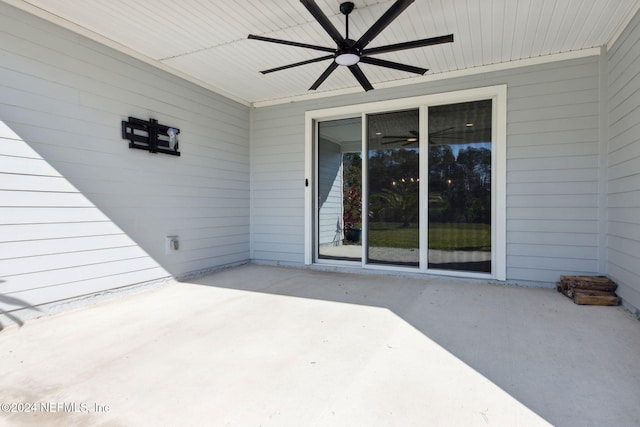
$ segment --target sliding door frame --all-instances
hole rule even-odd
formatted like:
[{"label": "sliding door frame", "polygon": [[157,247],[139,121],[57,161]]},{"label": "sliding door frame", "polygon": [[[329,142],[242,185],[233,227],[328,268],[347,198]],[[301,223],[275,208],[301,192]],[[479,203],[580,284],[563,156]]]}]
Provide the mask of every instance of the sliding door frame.
[{"label": "sliding door frame", "polygon": [[[492,273],[480,273],[427,269],[427,221],[420,221],[420,269],[413,268],[368,264],[364,255],[361,264],[352,261],[351,265],[369,269],[427,273],[431,275],[439,275],[476,278],[490,278],[502,281],[506,280],[506,155],[507,85],[497,85],[486,87],[391,100],[308,111],[305,114],[305,235],[304,256],[305,264],[313,264],[317,258],[315,243],[315,208],[314,196],[317,192],[316,149],[316,140],[319,122],[344,118],[362,116],[362,146],[366,148],[366,114],[380,113],[411,109],[419,109],[420,161],[420,175],[421,187],[427,185],[428,172],[426,150],[427,142],[423,135],[428,135],[427,122],[427,108],[431,106],[492,99],[492,181],[491,185],[492,199]],[[420,209],[426,212],[428,200],[425,194],[427,188],[420,188]],[[362,181],[367,183],[365,174]],[[364,163],[362,171],[367,171]],[[366,156],[363,152],[363,163]]]}]

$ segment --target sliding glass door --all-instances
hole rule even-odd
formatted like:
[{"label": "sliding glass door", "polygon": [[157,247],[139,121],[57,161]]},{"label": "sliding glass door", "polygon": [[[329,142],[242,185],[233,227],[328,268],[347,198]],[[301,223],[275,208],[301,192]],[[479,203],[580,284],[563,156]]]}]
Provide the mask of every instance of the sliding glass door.
[{"label": "sliding glass door", "polygon": [[320,122],[318,126],[317,149],[317,222],[317,253],[320,260],[358,261],[362,259],[362,169],[361,150],[362,144],[361,117]]},{"label": "sliding glass door", "polygon": [[492,100],[479,101],[428,107],[429,142],[428,148],[428,268],[461,271],[491,272],[492,243]]},{"label": "sliding glass door", "polygon": [[420,263],[419,227],[420,219],[419,202],[420,188],[419,109],[367,115],[367,185],[366,189],[368,197],[367,222],[367,262],[373,264],[387,264],[418,267]]},{"label": "sliding glass door", "polygon": [[355,263],[364,266],[387,266],[391,268],[408,268],[435,272],[494,273],[495,224],[494,163],[494,100],[490,98],[465,102],[425,104],[409,109],[361,114],[356,117],[318,122],[315,143],[315,261]]}]

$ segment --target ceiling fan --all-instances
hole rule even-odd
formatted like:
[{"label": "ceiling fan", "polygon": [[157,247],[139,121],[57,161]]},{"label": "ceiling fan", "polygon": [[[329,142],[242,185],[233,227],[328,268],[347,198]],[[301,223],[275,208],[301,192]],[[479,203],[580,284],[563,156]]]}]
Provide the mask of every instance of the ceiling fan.
[{"label": "ceiling fan", "polygon": [[385,141],[381,142],[382,145],[393,144],[397,143],[402,142],[401,146],[407,146],[415,143],[419,141],[419,136],[418,132],[414,130],[409,130],[410,135],[392,135],[382,136],[382,139],[394,139],[391,141]]},{"label": "ceiling fan", "polygon": [[338,66],[346,66],[358,81],[365,91],[373,90],[373,87],[358,65],[359,62],[423,75],[428,69],[407,65],[372,57],[369,55],[374,55],[408,49],[453,42],[453,34],[381,46],[367,49],[367,45],[409,6],[415,0],[396,0],[393,4],[357,41],[349,38],[349,15],[354,9],[354,2],[345,2],[340,4],[340,12],[346,16],[346,34],[344,38],[317,5],[314,0],[299,0],[337,44],[336,48],[327,47],[254,35],[250,34],[247,38],[257,40],[306,48],[331,53],[328,55],[262,71],[260,73],[265,74],[329,59],[333,60],[329,66],[312,85],[308,90],[316,90]]},{"label": "ceiling fan", "polygon": [[[382,139],[394,139],[391,141],[384,141],[380,143],[383,145],[394,144],[402,142],[401,146],[407,146],[418,143],[419,137],[419,133],[414,130],[410,130],[408,135],[392,135],[382,136]],[[454,127],[447,128],[432,132],[429,133],[429,138],[428,143],[431,145],[441,145],[433,139],[435,138],[456,140],[463,139],[458,136],[453,136],[455,129]]]}]

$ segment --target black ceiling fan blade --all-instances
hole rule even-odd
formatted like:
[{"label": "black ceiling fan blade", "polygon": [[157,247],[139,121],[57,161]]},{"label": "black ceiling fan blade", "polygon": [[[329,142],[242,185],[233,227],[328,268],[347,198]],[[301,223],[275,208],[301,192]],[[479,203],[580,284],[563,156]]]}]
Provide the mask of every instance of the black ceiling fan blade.
[{"label": "black ceiling fan blade", "polygon": [[431,137],[433,138],[431,139],[446,140],[463,140],[464,138],[465,137],[447,136],[441,136],[435,135]]},{"label": "black ceiling fan blade", "polygon": [[334,48],[327,47],[296,42],[285,40],[266,37],[255,35],[250,34],[247,39],[252,39],[262,41],[293,46],[312,49],[327,52],[335,52],[336,49]]},{"label": "black ceiling fan blade", "polygon": [[401,146],[408,146],[414,144],[415,144],[419,141],[415,140],[413,141],[409,141],[406,139],[399,139],[401,140],[387,141],[381,142],[381,145],[395,144],[400,143],[402,142]]},{"label": "black ceiling fan blade", "polygon": [[321,57],[312,59],[291,64],[270,69],[262,71],[259,71],[263,74],[265,74],[269,73],[299,66],[308,64],[322,61],[328,59],[333,59],[335,55],[328,55]]},{"label": "black ceiling fan blade", "polygon": [[337,62],[332,62],[329,66],[317,80],[313,84],[309,89],[310,90],[316,90],[326,79],[338,66]]},{"label": "black ceiling fan blade", "polygon": [[360,62],[398,70],[408,72],[414,73],[422,75],[426,73],[428,69],[398,63],[380,59],[363,56],[360,58]]},{"label": "black ceiling fan blade", "polygon": [[354,75],[365,91],[368,91],[373,90],[373,87],[366,77],[362,71],[358,66],[359,65],[352,65],[348,67],[352,73]]},{"label": "black ceiling fan blade", "polygon": [[484,128],[476,129],[472,127],[468,127],[470,128],[465,128],[461,130],[453,130],[456,128],[448,128],[452,130],[437,131],[429,134],[432,136],[439,138],[462,138],[468,135],[472,134],[476,134],[480,132],[484,132],[492,130],[490,128]]},{"label": "black ceiling fan blade", "polygon": [[338,45],[342,45],[344,43],[345,39],[329,20],[325,14],[323,13],[314,0],[299,0],[306,8],[316,20]]},{"label": "black ceiling fan blade", "polygon": [[448,133],[449,133],[454,130],[455,130],[455,127],[449,127],[447,128],[442,129],[432,132],[430,132],[429,135],[432,136]]},{"label": "black ceiling fan blade", "polygon": [[356,43],[356,45],[359,49],[363,49],[399,15],[415,0],[397,0],[360,38]]},{"label": "black ceiling fan blade", "polygon": [[453,42],[454,40],[453,33],[448,35],[435,37],[400,43],[382,46],[363,50],[362,55],[371,55],[409,49],[434,45]]}]

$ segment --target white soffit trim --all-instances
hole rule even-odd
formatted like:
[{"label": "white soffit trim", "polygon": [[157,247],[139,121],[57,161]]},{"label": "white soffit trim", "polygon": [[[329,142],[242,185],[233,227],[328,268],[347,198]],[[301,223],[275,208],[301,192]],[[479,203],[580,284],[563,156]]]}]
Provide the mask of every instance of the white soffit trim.
[{"label": "white soffit trim", "polygon": [[[494,64],[424,76],[374,84],[376,89],[382,89],[441,80],[499,71],[529,66],[575,59],[592,56],[599,56],[601,53],[601,48],[592,48],[537,57],[502,63]],[[361,86],[344,89],[317,93],[313,93],[272,100],[254,102],[253,107],[257,108],[283,104],[330,97],[362,92]]]},{"label": "white soffit trim", "polygon": [[615,43],[629,24],[640,8],[640,0],[636,0],[636,2],[625,17],[621,22],[608,42],[605,49],[610,50]]},{"label": "white soffit trim", "polygon": [[141,61],[194,84],[246,106],[251,108],[251,103],[214,86],[166,65],[166,64],[144,55],[110,39],[91,31],[86,28],[65,19],[26,2],[25,0],[0,0],[1,1],[33,15],[71,31]]}]

